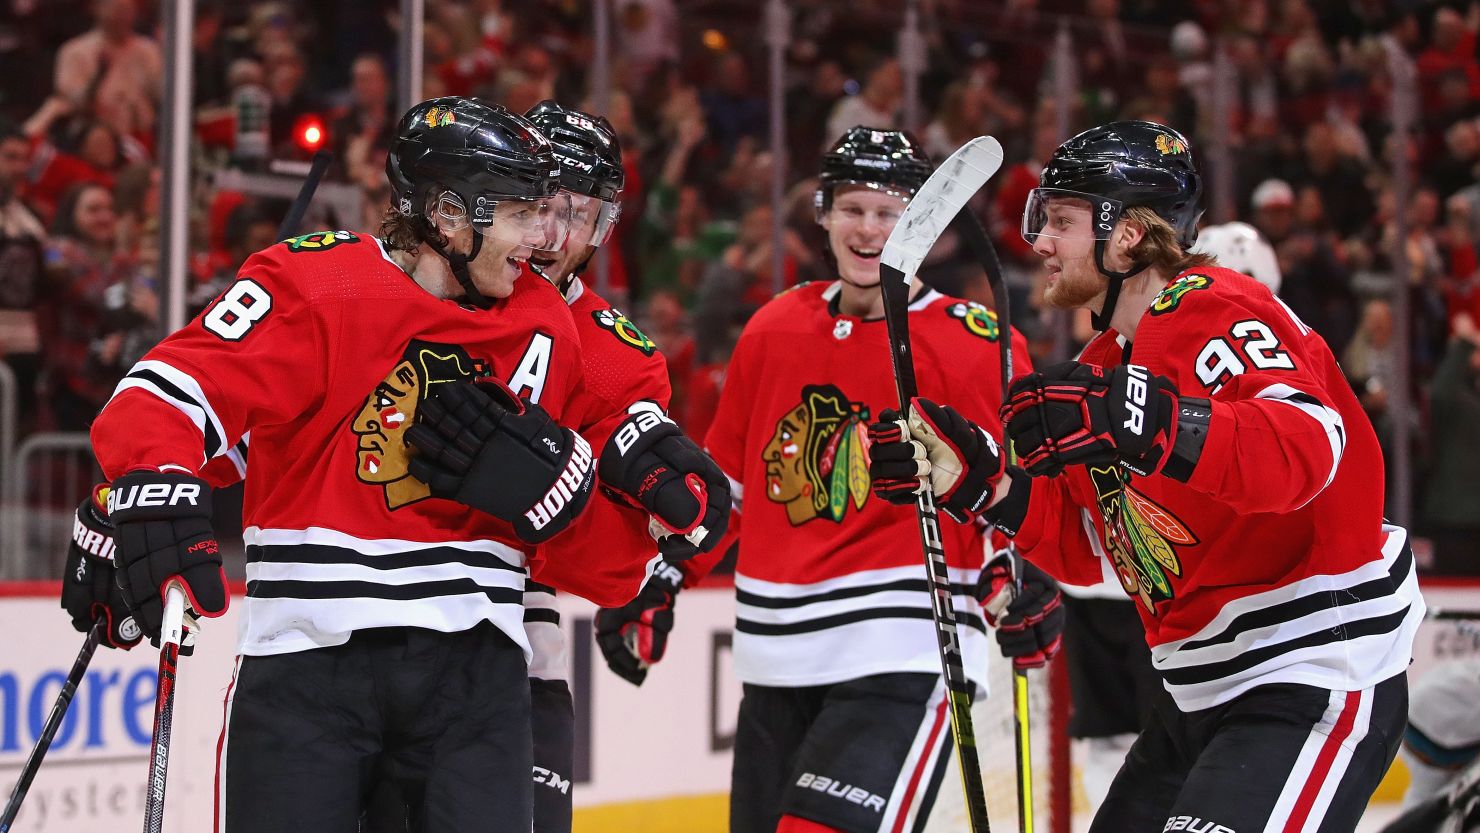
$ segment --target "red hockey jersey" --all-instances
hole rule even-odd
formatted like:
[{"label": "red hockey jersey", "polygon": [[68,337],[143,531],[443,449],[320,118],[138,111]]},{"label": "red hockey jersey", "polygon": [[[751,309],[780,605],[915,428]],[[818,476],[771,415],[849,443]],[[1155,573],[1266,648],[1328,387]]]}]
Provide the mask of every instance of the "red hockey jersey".
[{"label": "red hockey jersey", "polygon": [[[884,408],[898,408],[885,322],[840,315],[834,302],[841,284],[807,284],[778,296],[758,311],[739,339],[706,446],[731,479],[742,527],[736,573],[737,617],[734,650],[737,676],[744,682],[775,686],[818,685],[889,672],[940,672],[918,527],[913,508],[893,506],[872,496],[867,468],[867,426]],[[994,314],[980,306],[927,291],[908,307],[920,394],[952,405],[999,436],[999,328]],[[980,526],[958,524],[941,517],[968,675],[984,683],[989,643],[980,608],[970,593],[983,560],[985,540]],[[1014,333],[1014,356],[1022,373],[1028,363],[1025,343]]]},{"label": "red hockey jersey", "polygon": [[244,654],[275,654],[343,643],[357,628],[415,626],[455,633],[487,619],[527,648],[521,616],[526,562],[523,546],[507,524],[451,501],[434,498],[408,471],[404,433],[435,384],[497,375],[562,419],[579,386],[580,348],[572,318],[558,291],[544,281],[518,280],[514,294],[488,310],[473,310],[428,294],[391,261],[379,241],[347,232],[321,232],[283,242],[249,257],[232,286],[196,319],[149,352],[124,379],[92,428],[93,444],[105,474],[112,479],[136,467],[178,466],[193,472],[232,450],[249,431],[252,446],[244,500],[244,536],[249,558],[240,650]]},{"label": "red hockey jersey", "polygon": [[[561,630],[553,589],[573,592],[603,606],[621,606],[636,596],[658,552],[649,530],[649,515],[644,511],[598,496],[566,532],[540,547],[531,565],[534,580],[525,596],[525,627],[535,654],[529,669],[532,678],[566,680],[565,638]],[[665,359],[654,343],[632,321],[576,278],[565,293],[582,345],[582,370],[584,385],[570,406],[573,422],[598,456],[617,427],[630,415],[635,404],[650,402],[667,411],[672,396]]]},{"label": "red hockey jersey", "polygon": [[1087,585],[1111,576],[1138,602],[1156,667],[1181,708],[1193,711],[1225,702],[1256,685],[1286,681],[1349,691],[1367,687],[1404,670],[1424,608],[1404,530],[1382,522],[1383,462],[1375,435],[1327,345],[1264,287],[1242,274],[1216,267],[1186,271],[1168,284],[1140,319],[1133,345],[1114,331],[1103,333],[1084,349],[1079,361],[1109,367],[1130,361],[1171,379],[1183,396],[1211,398],[1214,411],[1200,460],[1187,484],[1164,476],[1140,477],[1117,467],[1079,466],[1054,479],[1034,479],[1026,518],[1015,539],[1026,556],[1065,581]]}]

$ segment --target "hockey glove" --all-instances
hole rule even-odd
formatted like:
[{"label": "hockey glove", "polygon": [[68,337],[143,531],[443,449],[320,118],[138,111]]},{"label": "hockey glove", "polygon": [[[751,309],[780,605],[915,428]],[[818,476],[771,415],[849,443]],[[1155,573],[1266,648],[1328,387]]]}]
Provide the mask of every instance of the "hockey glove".
[{"label": "hockey glove", "polygon": [[[713,549],[727,528],[731,506],[729,481],[717,464],[694,443],[673,421],[656,409],[644,408],[631,415],[618,427],[600,454],[598,472],[603,485],[645,509],[669,532],[686,538],[694,544],[694,554]],[[676,556],[683,552],[683,547],[673,547],[672,554]]]},{"label": "hockey glove", "polygon": [[875,494],[886,501],[899,505],[913,504],[928,478],[938,505],[958,522],[965,522],[981,512],[990,501],[1004,470],[1004,459],[998,444],[989,434],[948,406],[942,406],[917,396],[912,400],[908,421],[902,420],[898,411],[890,409],[880,413],[880,421],[869,427],[870,451],[870,474]]},{"label": "hockey glove", "polygon": [[110,647],[128,649],[141,642],[142,634],[115,578],[114,551],[114,527],[105,514],[107,486],[100,484],[94,488],[90,496],[78,506],[62,584],[61,606],[66,609],[76,630],[86,633],[99,618],[106,624],[102,642]]},{"label": "hockey glove", "polygon": [[1004,656],[1011,658],[1015,669],[1042,667],[1060,651],[1066,621],[1059,586],[1053,578],[1028,561],[1019,559],[1024,572],[1021,591],[1016,587],[1013,569],[1014,559],[1007,551],[1001,551],[983,569],[976,588],[976,596],[981,601],[988,624],[995,628],[998,642]]},{"label": "hockey glove", "polygon": [[590,447],[579,434],[554,422],[542,407],[519,399],[504,385],[490,382],[469,383],[438,384],[436,394],[418,407],[417,423],[407,430],[406,441],[419,452],[409,463],[410,474],[428,485],[433,496],[459,502],[511,523],[518,537],[529,544],[543,543],[567,527],[582,512],[592,493],[593,471]]},{"label": "hockey glove", "polygon": [[162,623],[165,585],[176,582],[186,594],[188,614],[209,617],[221,616],[226,611],[229,600],[219,547],[211,523],[211,490],[206,481],[184,474],[139,470],[114,480],[107,498],[107,513],[115,528],[117,580],[143,634],[157,646]]},{"label": "hockey glove", "polygon": [[[1145,476],[1158,473],[1168,464],[1177,434],[1181,397],[1169,378],[1152,375],[1140,365],[1122,365],[1109,369],[1066,361],[1015,381],[1003,415],[1007,436],[1012,440],[1025,469],[1034,476],[1056,476],[1068,465],[1119,463],[1134,473]],[[1189,409],[1202,415],[1201,425],[1205,429],[1210,408],[1207,400],[1187,399]],[[1185,481],[1197,459],[1195,453],[1170,473]]]},{"label": "hockey glove", "polygon": [[619,676],[637,686],[644,682],[648,668],[663,658],[668,637],[673,627],[676,597],[682,586],[683,574],[676,566],[660,560],[653,574],[643,586],[636,598],[623,607],[598,611],[595,618],[596,641],[610,669]]}]

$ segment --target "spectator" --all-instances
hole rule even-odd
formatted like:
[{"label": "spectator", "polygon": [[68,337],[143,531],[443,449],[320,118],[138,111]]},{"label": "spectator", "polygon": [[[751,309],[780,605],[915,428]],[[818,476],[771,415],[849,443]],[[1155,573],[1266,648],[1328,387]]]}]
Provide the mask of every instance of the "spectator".
[{"label": "spectator", "polygon": [[85,431],[98,410],[106,402],[119,378],[102,370],[113,366],[122,347],[122,335],[105,341],[98,338],[105,311],[104,293],[108,286],[130,277],[131,262],[119,253],[116,237],[117,222],[111,191],[94,183],[77,184],[61,198],[47,253],[48,281],[42,316],[42,361],[48,407],[57,430]]},{"label": "spectator", "polygon": [[1334,130],[1325,121],[1316,121],[1307,128],[1303,142],[1304,166],[1293,185],[1309,184],[1319,190],[1329,218],[1335,230],[1344,238],[1360,232],[1370,219],[1373,209],[1373,201],[1365,182],[1365,172],[1357,161],[1341,155]]},{"label": "spectator", "polygon": [[1465,80],[1470,100],[1480,99],[1480,65],[1476,61],[1476,31],[1480,26],[1480,12],[1472,5],[1469,20],[1448,6],[1440,6],[1433,12],[1431,44],[1417,57],[1417,67],[1422,88],[1425,109],[1431,111],[1440,105],[1439,83],[1442,77],[1454,72]]},{"label": "spectator", "polygon": [[743,136],[763,140],[768,119],[764,99],[757,95],[751,87],[749,70],[743,56],[736,52],[726,52],[718,59],[717,84],[709,91],[701,93],[700,97],[712,142],[717,142],[723,153],[728,155]]},{"label": "spectator", "polygon": [[983,134],[985,97],[982,88],[965,81],[956,81],[946,87],[934,119],[927,126],[923,134],[923,145],[926,153],[936,160],[944,159],[972,138]]},{"label": "spectator", "polygon": [[1444,134],[1445,144],[1443,154],[1429,163],[1427,168],[1428,180],[1436,188],[1441,199],[1446,200],[1461,189],[1476,181],[1476,166],[1480,159],[1480,130],[1473,121],[1463,120],[1451,124]]},{"label": "spectator", "polygon": [[1264,181],[1255,189],[1251,198],[1251,205],[1254,212],[1252,223],[1271,243],[1277,246],[1288,237],[1293,227],[1294,191],[1288,183],[1280,179],[1269,179]]},{"label": "spectator", "polygon": [[903,94],[903,77],[898,61],[893,58],[883,58],[872,66],[860,93],[844,97],[835,106],[827,121],[827,131],[823,150],[836,138],[852,127],[859,125],[891,129],[897,126]]},{"label": "spectator", "polygon": [[62,45],[57,55],[54,86],[56,93],[71,102],[78,113],[93,114],[116,134],[133,136],[146,143],[152,142],[156,121],[156,108],[162,92],[163,69],[160,51],[154,41],[133,31],[138,11],[136,0],[93,0],[94,28]]},{"label": "spectator", "polygon": [[384,61],[376,54],[363,54],[355,59],[351,68],[351,97],[330,130],[330,138],[341,168],[341,176],[363,186],[376,186],[384,180],[384,159],[390,145],[398,115],[391,112],[391,84]]},{"label": "spectator", "polygon": [[1435,546],[1434,570],[1439,573],[1475,576],[1480,574],[1480,514],[1475,511],[1480,502],[1480,434],[1475,431],[1480,419],[1480,337],[1473,318],[1462,312],[1452,322],[1454,335],[1433,379],[1430,396],[1434,456],[1423,498],[1424,515]]},{"label": "spectator", "polygon": [[293,134],[302,117],[321,114],[321,102],[306,86],[307,68],[304,56],[297,46],[290,43],[282,43],[263,56],[266,78],[266,85],[272,101],[269,132],[271,147],[279,158],[291,158],[299,155],[293,144]]},{"label": "spectator", "polygon": [[22,434],[33,429],[37,409],[36,388],[40,366],[40,339],[37,318],[37,308],[43,280],[43,254],[46,238],[44,227],[20,200],[19,189],[29,163],[30,143],[13,124],[0,125],[0,357],[15,374],[17,386],[17,412],[23,423],[19,428]]}]

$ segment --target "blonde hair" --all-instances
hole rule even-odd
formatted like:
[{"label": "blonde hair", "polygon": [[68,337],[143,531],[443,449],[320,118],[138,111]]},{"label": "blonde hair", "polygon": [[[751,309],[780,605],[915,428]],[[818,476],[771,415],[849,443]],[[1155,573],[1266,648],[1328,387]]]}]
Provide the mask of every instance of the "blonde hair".
[{"label": "blonde hair", "polygon": [[1165,220],[1148,207],[1134,206],[1124,210],[1122,218],[1138,225],[1145,231],[1143,237],[1127,252],[1134,262],[1147,263],[1170,278],[1188,269],[1216,265],[1214,256],[1205,253],[1186,251],[1178,241],[1176,232]]}]

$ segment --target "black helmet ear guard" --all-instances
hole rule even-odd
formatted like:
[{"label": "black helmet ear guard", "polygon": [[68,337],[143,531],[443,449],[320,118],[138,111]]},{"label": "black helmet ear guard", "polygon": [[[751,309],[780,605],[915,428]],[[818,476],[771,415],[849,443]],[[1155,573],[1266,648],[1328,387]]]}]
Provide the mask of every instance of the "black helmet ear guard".
[{"label": "black helmet ear guard", "polygon": [[1053,199],[1067,197],[1088,200],[1094,213],[1096,267],[1109,279],[1105,305],[1093,318],[1095,328],[1102,331],[1108,328],[1123,281],[1144,270],[1149,265],[1141,262],[1124,272],[1109,271],[1104,264],[1104,253],[1112,230],[1128,207],[1147,207],[1171,226],[1184,250],[1196,240],[1201,184],[1187,139],[1171,128],[1145,121],[1121,121],[1086,130],[1060,145],[1040,175],[1039,188],[1034,190],[1024,211],[1022,236],[1031,243],[1042,233],[1046,205]]},{"label": "black helmet ear guard", "polygon": [[493,223],[495,207],[501,200],[531,200],[555,196],[560,184],[560,167],[547,140],[527,119],[500,106],[465,97],[440,97],[423,102],[410,109],[400,120],[388,155],[386,169],[396,209],[414,220],[425,243],[447,260],[470,302],[485,309],[493,304],[473,285],[467,264],[478,256],[483,235],[475,232],[470,253],[465,256],[437,243],[436,220],[428,214],[448,191],[462,204],[474,229],[481,232]]}]

